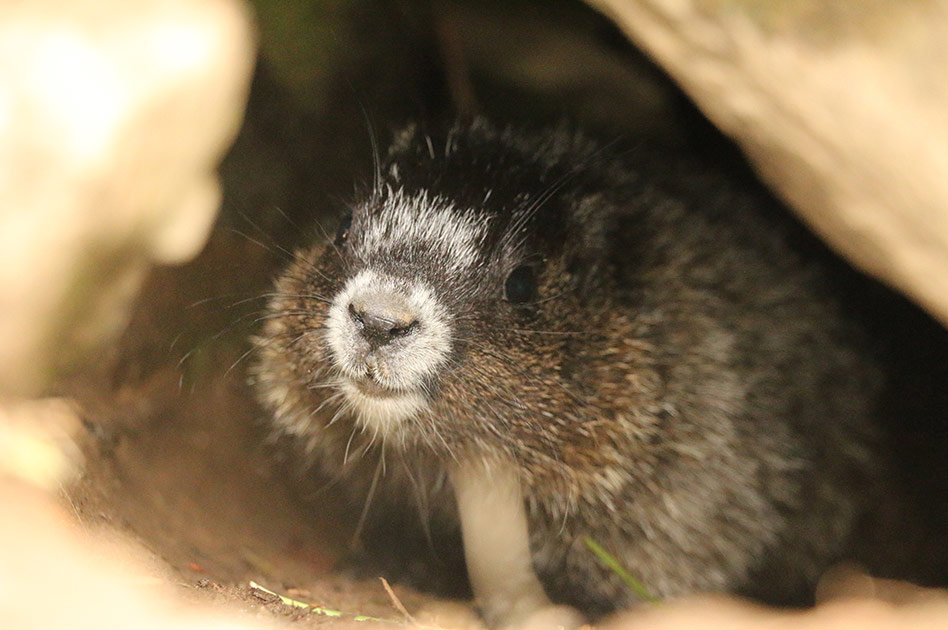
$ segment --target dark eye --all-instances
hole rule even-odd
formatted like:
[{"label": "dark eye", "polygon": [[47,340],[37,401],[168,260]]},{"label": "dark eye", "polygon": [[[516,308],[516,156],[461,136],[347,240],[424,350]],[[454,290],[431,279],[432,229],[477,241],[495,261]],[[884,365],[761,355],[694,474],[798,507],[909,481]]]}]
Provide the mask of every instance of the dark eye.
[{"label": "dark eye", "polygon": [[352,215],[348,214],[341,222],[338,228],[335,239],[335,243],[339,245],[343,243],[347,240],[352,223]]},{"label": "dark eye", "polygon": [[536,279],[533,267],[528,265],[521,265],[513,270],[506,279],[505,284],[505,298],[510,302],[516,304],[522,304],[534,300],[536,295]]}]

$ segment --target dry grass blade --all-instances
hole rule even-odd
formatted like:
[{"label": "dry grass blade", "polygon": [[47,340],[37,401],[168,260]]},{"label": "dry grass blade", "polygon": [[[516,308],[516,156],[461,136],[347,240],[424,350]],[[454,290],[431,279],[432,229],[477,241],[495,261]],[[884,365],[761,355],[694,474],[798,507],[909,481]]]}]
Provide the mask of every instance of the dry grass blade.
[{"label": "dry grass blade", "polygon": [[404,616],[406,620],[415,625],[418,626],[420,625],[408,611],[404,606],[393,590],[390,585],[384,577],[379,577],[380,580],[386,592],[390,598],[395,608]]}]

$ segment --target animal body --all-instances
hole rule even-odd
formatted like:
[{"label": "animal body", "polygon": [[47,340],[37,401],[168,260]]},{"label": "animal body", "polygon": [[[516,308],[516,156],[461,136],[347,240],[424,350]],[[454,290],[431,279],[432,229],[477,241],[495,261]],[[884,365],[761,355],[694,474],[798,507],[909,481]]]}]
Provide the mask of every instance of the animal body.
[{"label": "animal body", "polygon": [[590,550],[587,537],[608,551],[657,598],[700,592],[736,592],[778,604],[805,601],[821,571],[847,553],[851,533],[872,501],[878,468],[872,414],[881,378],[861,349],[861,336],[842,315],[822,269],[793,244],[796,229],[767,210],[775,203],[757,190],[690,159],[641,146],[617,155],[573,131],[523,132],[478,120],[433,130],[411,127],[396,137],[366,193],[352,202],[335,235],[302,250],[277,282],[252,375],[260,398],[281,431],[300,437],[323,474],[340,478],[357,502],[368,502],[367,518],[385,520],[398,511],[417,512],[433,536],[462,529],[474,591],[490,622],[501,623],[553,601],[593,616],[638,602],[638,596]]}]

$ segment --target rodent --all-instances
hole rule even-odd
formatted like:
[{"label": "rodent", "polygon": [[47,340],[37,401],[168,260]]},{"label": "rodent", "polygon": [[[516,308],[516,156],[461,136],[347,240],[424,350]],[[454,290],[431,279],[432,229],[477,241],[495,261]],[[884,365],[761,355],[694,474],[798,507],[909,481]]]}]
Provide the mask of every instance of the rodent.
[{"label": "rodent", "polygon": [[848,553],[850,535],[873,501],[881,466],[872,416],[881,381],[879,369],[861,350],[861,332],[844,317],[821,268],[793,245],[793,230],[765,210],[777,202],[712,167],[643,145],[620,153],[566,127],[531,133],[478,120],[428,129],[413,125],[396,136],[366,193],[352,202],[335,235],[302,250],[276,283],[265,326],[255,341],[260,356],[251,372],[257,393],[279,429],[302,439],[323,473],[341,478],[358,503],[372,495],[368,519],[420,508],[429,528],[456,532],[459,520],[449,470],[460,462],[505,462],[519,483],[529,539],[529,561],[548,598],[592,617],[636,603],[640,598],[585,545],[585,536],[609,551],[654,597],[670,598],[697,592],[733,592],[780,604],[806,601],[823,569]]}]

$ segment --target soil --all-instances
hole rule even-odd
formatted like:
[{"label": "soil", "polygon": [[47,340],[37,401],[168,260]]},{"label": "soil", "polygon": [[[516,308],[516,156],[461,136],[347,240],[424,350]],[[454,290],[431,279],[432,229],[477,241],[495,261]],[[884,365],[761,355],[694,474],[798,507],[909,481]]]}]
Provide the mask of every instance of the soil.
[{"label": "soil", "polygon": [[[115,347],[104,350],[96,365],[70,379],[64,389],[79,402],[85,431],[80,441],[86,462],[82,475],[64,492],[70,508],[84,526],[133,538],[170,567],[171,579],[187,598],[235,603],[242,609],[267,612],[305,626],[348,625],[358,615],[403,622],[404,616],[395,603],[414,613],[435,600],[397,583],[389,595],[372,566],[333,570],[351,555],[355,519],[332,487],[322,486],[291,446],[275,442],[245,380],[250,335],[268,285],[268,274],[284,257],[275,246],[261,247],[242,230],[237,235],[225,216],[201,257],[186,267],[156,270],[147,282],[124,337]],[[348,613],[336,618],[281,603],[280,599],[250,586],[251,580],[272,591],[315,606]]]},{"label": "soil", "polygon": [[[126,378],[134,371],[136,378],[105,389],[104,384],[116,376],[104,369],[110,379],[87,378],[73,383],[82,406],[86,431],[81,443],[86,463],[83,474],[65,493],[69,506],[85,526],[133,537],[170,567],[171,580],[190,598],[232,603],[252,611],[264,610],[299,624],[318,626],[353,623],[356,614],[401,622],[403,617],[378,577],[345,575],[332,570],[347,555],[355,527],[332,490],[305,484],[306,469],[282,460],[280,446],[272,441],[244,382],[242,364],[185,386],[188,379],[176,365],[162,365],[153,370],[113,358],[113,365],[123,365]],[[251,581],[298,601],[352,614],[330,618],[281,603],[280,599],[250,586]],[[416,611],[432,600],[398,584],[394,596],[410,611]],[[209,352],[218,366],[232,366],[243,346],[227,343]],[[121,347],[126,351],[143,335],[156,334],[137,317]],[[162,293],[146,291],[149,314],[162,311],[153,301]],[[166,298],[178,300],[181,293],[164,292]],[[151,282],[152,289],[163,282],[158,277]]]}]

